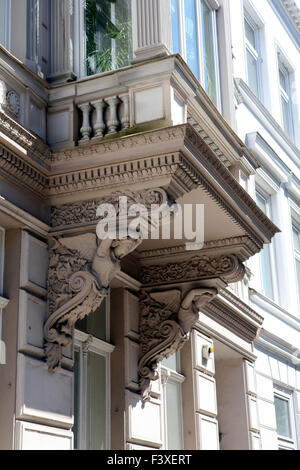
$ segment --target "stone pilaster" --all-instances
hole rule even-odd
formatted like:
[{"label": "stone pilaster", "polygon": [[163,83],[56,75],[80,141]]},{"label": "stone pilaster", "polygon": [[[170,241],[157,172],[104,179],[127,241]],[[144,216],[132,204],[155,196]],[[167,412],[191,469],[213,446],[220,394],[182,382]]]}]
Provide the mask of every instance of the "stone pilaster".
[{"label": "stone pilaster", "polygon": [[166,55],[170,54],[172,49],[171,38],[171,27],[170,4],[170,0],[133,0],[132,4],[134,48],[135,57],[133,60],[134,63],[162,55]]},{"label": "stone pilaster", "polygon": [[75,77],[73,70],[73,54],[71,46],[71,38],[73,33],[72,29],[74,9],[73,0],[51,0],[51,53],[50,74],[48,77],[48,81],[56,83],[61,82],[66,82],[74,79]]}]

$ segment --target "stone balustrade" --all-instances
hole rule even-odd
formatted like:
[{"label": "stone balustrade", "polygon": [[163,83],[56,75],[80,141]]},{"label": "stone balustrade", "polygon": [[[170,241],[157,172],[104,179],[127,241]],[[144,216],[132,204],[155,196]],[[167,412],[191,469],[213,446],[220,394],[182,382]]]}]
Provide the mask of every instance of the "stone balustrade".
[{"label": "stone balustrade", "polygon": [[102,138],[108,135],[112,135],[120,132],[130,127],[130,107],[129,94],[120,94],[122,95],[102,98],[86,103],[79,104],[78,109],[82,112],[82,117],[80,131],[81,137],[78,144],[84,144],[90,140]]}]

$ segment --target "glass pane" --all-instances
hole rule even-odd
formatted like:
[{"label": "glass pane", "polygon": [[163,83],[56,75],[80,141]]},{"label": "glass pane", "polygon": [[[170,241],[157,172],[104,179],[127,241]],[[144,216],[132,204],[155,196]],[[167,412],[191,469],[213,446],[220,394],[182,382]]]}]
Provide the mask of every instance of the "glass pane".
[{"label": "glass pane", "polygon": [[205,83],[205,89],[208,95],[212,101],[216,104],[216,74],[215,67],[214,46],[213,23],[213,15],[211,10],[207,7],[206,3],[202,1],[202,21],[204,52]]},{"label": "glass pane", "polygon": [[300,300],[300,262],[297,258],[296,260],[296,270],[298,285],[298,290],[299,302]]},{"label": "glass pane", "polygon": [[105,357],[89,352],[88,357],[88,374],[87,407],[87,450],[106,450],[106,429],[107,425],[106,402],[106,361]]},{"label": "glass pane", "polygon": [[258,96],[258,78],[257,61],[255,58],[247,48],[246,52],[247,58],[247,66],[248,80],[248,84],[252,91]]},{"label": "glass pane", "polygon": [[269,245],[264,245],[264,247],[262,251],[261,252],[261,270],[262,276],[263,288],[265,295],[271,299],[275,298],[274,297],[272,278],[271,264],[270,247]]},{"label": "glass pane", "polygon": [[107,315],[106,310],[107,300],[105,297],[100,306],[95,312],[91,313],[83,319],[78,321],[75,328],[85,333],[90,334],[102,340],[107,340],[106,335],[106,321]]},{"label": "glass pane", "polygon": [[86,0],[84,4],[85,6],[85,23],[86,29],[85,36],[86,58],[86,71],[87,75],[91,75],[123,67],[129,64],[132,54],[132,38],[131,15],[131,4],[130,0]]},{"label": "glass pane", "polygon": [[6,18],[6,1],[8,0],[0,0],[0,44],[5,46],[5,40]]},{"label": "glass pane", "polygon": [[168,381],[166,385],[166,391],[167,425],[167,432],[168,450],[180,450],[183,448],[182,443],[182,434],[181,411],[181,385],[177,383],[173,383]]},{"label": "glass pane", "polygon": [[291,438],[291,431],[289,411],[289,405],[288,401],[283,399],[276,396],[274,398],[276,415],[277,431],[278,435],[285,437]]},{"label": "glass pane", "polygon": [[259,208],[266,214],[267,214],[267,203],[265,199],[258,193],[256,193],[256,202]]},{"label": "glass pane", "polygon": [[289,136],[290,133],[290,115],[289,104],[283,96],[281,96],[281,100],[282,118],[282,124],[285,131]]},{"label": "glass pane", "polygon": [[280,68],[279,70],[279,74],[280,84],[283,89],[283,90],[287,92],[288,90],[287,84],[287,80],[286,76]]},{"label": "glass pane", "polygon": [[300,251],[300,238],[299,234],[300,235],[298,230],[294,227],[293,228],[293,237],[294,249],[295,249],[299,251]]},{"label": "glass pane", "polygon": [[74,438],[74,449],[79,449],[80,442],[79,441],[79,427],[80,405],[80,352],[77,350],[75,350],[74,357],[74,424],[73,428]]},{"label": "glass pane", "polygon": [[181,372],[179,370],[179,365],[178,354],[176,353],[174,354],[168,358],[163,360],[161,363],[164,366],[168,368],[177,372]]},{"label": "glass pane", "polygon": [[196,10],[195,0],[184,0],[185,18],[186,47],[186,61],[195,76],[199,79],[199,61],[198,59],[199,55],[197,37]]},{"label": "glass pane", "polygon": [[256,48],[255,31],[250,25],[246,19],[245,19],[244,23],[245,29],[245,33],[246,37],[249,42],[253,47],[255,50]]},{"label": "glass pane", "polygon": [[179,17],[178,0],[171,0],[171,12],[172,32],[172,52],[175,53],[180,53],[180,47],[179,26]]}]

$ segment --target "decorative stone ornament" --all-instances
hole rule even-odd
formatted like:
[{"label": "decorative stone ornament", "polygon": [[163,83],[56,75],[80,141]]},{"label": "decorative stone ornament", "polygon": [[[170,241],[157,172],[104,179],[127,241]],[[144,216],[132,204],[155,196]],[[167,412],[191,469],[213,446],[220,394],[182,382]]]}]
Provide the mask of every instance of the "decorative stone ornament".
[{"label": "decorative stone ornament", "polygon": [[189,291],[182,300],[182,291],[178,289],[148,293],[143,290],[140,301],[141,305],[140,328],[140,356],[138,365],[142,398],[144,402],[150,400],[151,382],[158,379],[157,367],[159,362],[180,350],[185,343],[189,339],[190,331],[197,320],[200,309],[216,297],[218,293],[217,289],[209,287],[200,287],[200,288]]},{"label": "decorative stone ornament", "polygon": [[143,241],[130,239],[118,240],[106,239],[97,243],[97,238],[95,234],[90,233],[66,238],[52,239],[52,245],[50,249],[50,255],[48,279],[48,318],[44,326],[45,352],[49,371],[52,372],[61,365],[62,355],[62,347],[66,347],[72,342],[73,328],[77,320],[82,319],[90,313],[95,311],[100,305],[103,299],[107,295],[110,282],[116,273],[121,270],[120,260],[136,248]]},{"label": "decorative stone ornament", "polygon": [[14,91],[13,90],[9,90],[6,95],[6,105],[7,109],[11,115],[17,118],[19,117],[20,109],[20,98],[18,94]]},{"label": "decorative stone ornament", "polygon": [[[80,235],[50,240],[50,253],[48,276],[48,317],[44,326],[45,352],[49,371],[52,372],[61,365],[62,357],[62,348],[67,346],[72,342],[73,330],[75,323],[97,309],[108,292],[109,284],[117,272],[121,270],[120,260],[128,254],[135,250],[142,240],[128,237],[124,239],[107,239],[99,240],[95,233],[85,233]],[[117,216],[120,210],[119,197],[126,195],[129,200],[129,204],[143,203],[146,207],[156,204],[168,203],[167,193],[161,188],[155,188],[142,193],[124,192],[115,192],[94,203],[83,202],[52,209],[52,225],[60,224],[84,222],[95,220],[98,205],[108,203],[114,204]]]}]

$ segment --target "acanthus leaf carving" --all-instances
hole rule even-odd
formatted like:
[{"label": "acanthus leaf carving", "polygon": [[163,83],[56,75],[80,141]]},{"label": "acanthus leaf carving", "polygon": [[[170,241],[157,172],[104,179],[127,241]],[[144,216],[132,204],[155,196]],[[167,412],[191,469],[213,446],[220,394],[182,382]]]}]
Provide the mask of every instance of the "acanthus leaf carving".
[{"label": "acanthus leaf carving", "polygon": [[177,289],[166,291],[152,292],[142,291],[140,302],[141,306],[140,321],[140,354],[138,366],[140,379],[140,387],[143,401],[149,400],[151,389],[151,382],[158,379],[157,367],[159,362],[180,350],[189,338],[190,332],[193,326],[197,320],[200,308],[215,298],[218,293],[217,289],[209,287],[199,287],[201,288],[190,290],[183,299],[181,290]]},{"label": "acanthus leaf carving", "polygon": [[236,282],[244,277],[245,272],[245,268],[236,255],[230,255],[215,257],[201,256],[197,255],[182,262],[174,263],[170,263],[163,265],[142,266],[141,271],[141,277],[143,285],[151,285],[164,284],[181,281],[182,280],[195,280],[216,277],[221,277],[225,279],[229,282]]},{"label": "acanthus leaf carving", "polygon": [[61,365],[62,357],[62,348],[67,346],[72,342],[73,328],[76,322],[97,309],[108,292],[109,283],[117,272],[121,270],[120,260],[138,246],[142,241],[129,239],[121,240],[102,240],[98,244],[96,234],[83,234],[74,237],[53,239],[50,251],[50,257],[48,279],[48,317],[44,326],[45,352],[49,371],[53,372]]}]

